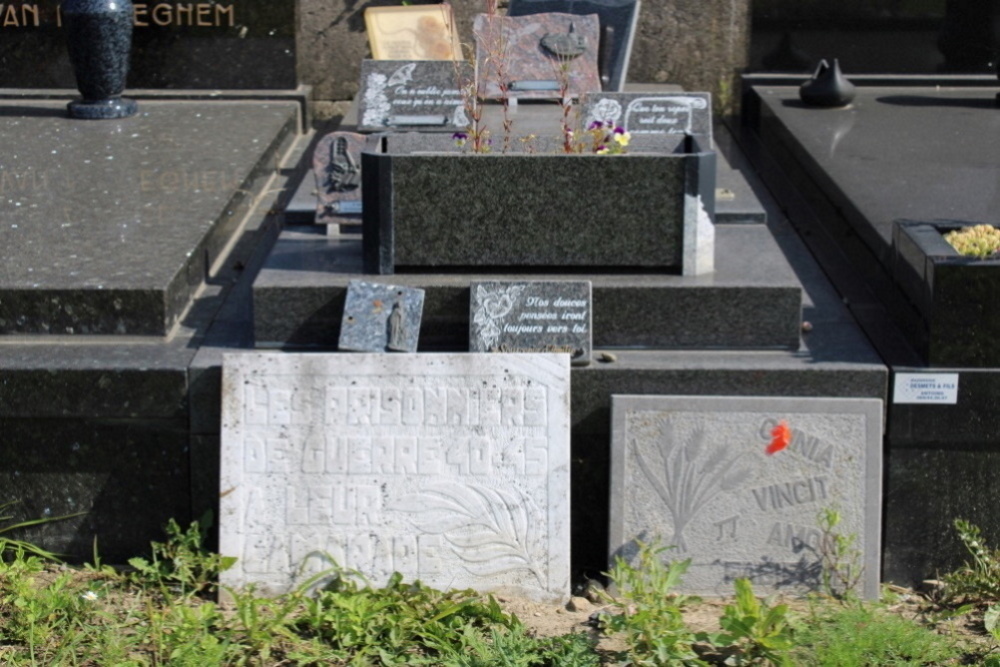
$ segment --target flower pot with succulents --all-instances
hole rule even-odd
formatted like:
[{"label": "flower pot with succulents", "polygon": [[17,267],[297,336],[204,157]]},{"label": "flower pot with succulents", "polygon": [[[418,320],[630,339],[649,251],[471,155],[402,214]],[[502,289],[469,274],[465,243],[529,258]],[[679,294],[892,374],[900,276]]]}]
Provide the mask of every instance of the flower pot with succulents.
[{"label": "flower pot with succulents", "polygon": [[[1000,310],[994,306],[1000,301],[1000,256],[985,251],[978,254],[963,254],[959,248],[986,248],[990,237],[1000,233],[990,225],[973,232],[974,223],[954,221],[935,221],[931,222],[899,220],[894,223],[893,254],[893,279],[919,315],[923,327],[918,331],[911,331],[915,345],[930,365],[960,367],[1000,367]],[[947,240],[947,235],[961,231],[971,243],[955,240],[955,246]]]}]

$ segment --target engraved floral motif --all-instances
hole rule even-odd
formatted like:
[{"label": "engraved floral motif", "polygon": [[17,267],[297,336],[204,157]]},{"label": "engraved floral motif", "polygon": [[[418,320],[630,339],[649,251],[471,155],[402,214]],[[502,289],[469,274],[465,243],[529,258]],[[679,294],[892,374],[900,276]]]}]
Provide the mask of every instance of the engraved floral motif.
[{"label": "engraved floral motif", "polygon": [[547,584],[544,569],[535,560],[532,553],[545,553],[535,545],[539,538],[535,524],[540,521],[537,504],[522,492],[512,489],[497,489],[475,484],[437,484],[400,498],[393,506],[397,510],[418,515],[413,521],[414,526],[423,533],[442,536],[465,569],[474,576],[487,577],[525,570],[544,588]]},{"label": "engraved floral motif", "polygon": [[479,351],[489,351],[496,345],[500,335],[503,320],[513,308],[526,285],[509,285],[490,290],[482,285],[478,285],[474,296],[476,303],[474,322],[479,328]]},{"label": "engraved floral motif", "polygon": [[383,73],[374,72],[369,75],[363,98],[364,110],[361,125],[376,126],[384,125],[391,111],[391,106],[385,91],[387,87],[387,78]]},{"label": "engraved floral motif", "polygon": [[727,444],[705,447],[705,431],[698,427],[682,445],[674,435],[672,424],[668,422],[663,426],[658,453],[660,459],[659,466],[655,466],[642,452],[636,440],[632,440],[631,448],[634,453],[639,467],[672,515],[674,535],[669,542],[682,551],[688,549],[683,535],[686,527],[719,493],[737,488],[746,478],[749,469],[737,464],[746,452],[732,453],[732,447]]}]

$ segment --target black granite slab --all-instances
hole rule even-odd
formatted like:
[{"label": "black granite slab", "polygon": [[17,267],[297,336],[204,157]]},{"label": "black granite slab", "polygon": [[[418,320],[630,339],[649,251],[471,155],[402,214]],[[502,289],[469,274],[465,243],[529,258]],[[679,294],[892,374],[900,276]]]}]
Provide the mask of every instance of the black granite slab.
[{"label": "black granite slab", "polygon": [[823,190],[879,260],[889,260],[895,219],[964,221],[994,224],[1000,221],[1000,138],[992,129],[996,121],[994,88],[977,88],[860,86],[854,103],[843,109],[805,108],[798,100],[798,87],[767,86],[756,89],[761,103],[761,125],[766,138],[781,142],[803,163],[822,170]]},{"label": "black granite slab", "polygon": [[0,167],[0,247],[4,248],[4,270],[0,274],[0,332],[7,334],[62,334],[165,335],[176,322],[224,249],[255,194],[274,172],[274,160],[289,143],[297,125],[297,106],[292,103],[223,103],[147,102],[134,118],[89,124],[64,118],[62,103],[26,101],[0,106],[0,134],[5,138]]},{"label": "black granite slab", "polygon": [[694,214],[687,208],[701,201],[711,217],[714,213],[715,154],[707,151],[671,154],[585,155],[567,154],[439,154],[363,153],[362,160],[364,199],[363,218],[366,270],[377,274],[417,268],[512,267],[613,267],[681,272],[685,223]]},{"label": "black granite slab", "polygon": [[597,14],[600,22],[600,45],[598,62],[603,90],[618,91],[623,89],[627,76],[633,41],[640,8],[640,0],[511,0],[508,9],[508,15],[515,16],[554,12],[580,15]]},{"label": "black granite slab", "polygon": [[[996,120],[993,91],[977,88],[859,87],[856,101],[845,110],[809,110],[796,101],[796,88],[763,86],[754,90],[760,103],[756,132],[773,157],[816,211],[832,239],[853,262],[852,273],[863,280],[922,360],[938,365],[987,366],[995,363],[992,348],[989,277],[988,265],[960,259],[942,261],[921,259],[939,252],[930,247],[922,251],[920,243],[930,243],[928,234],[894,236],[896,220],[906,220],[934,224],[999,223],[1000,143],[992,132]],[[955,287],[954,296],[946,296],[948,283]]]},{"label": "black granite slab", "polygon": [[[173,0],[137,1],[134,5],[133,47],[128,82],[128,88],[208,89],[291,89],[296,87],[295,0],[223,0],[215,2],[188,2]],[[66,51],[65,39],[57,0],[37,0],[10,7],[5,3],[3,38],[0,42],[0,88],[76,88]]]},{"label": "black granite slab", "polygon": [[[593,284],[593,344],[596,349],[608,347],[770,349],[798,350],[803,300],[801,285],[766,228],[759,225],[717,226],[716,249],[719,257],[715,272],[701,277],[626,272],[586,274]],[[302,228],[284,231],[254,285],[254,327],[257,346],[311,349],[335,349],[347,286],[350,279],[364,279],[360,239],[333,238]],[[467,351],[469,342],[470,283],[477,280],[531,281],[536,280],[581,280],[581,274],[536,273],[515,274],[493,273],[398,273],[392,276],[393,283],[422,288],[426,293],[419,350]]]},{"label": "black granite slab", "polygon": [[[23,532],[18,536],[79,561],[93,559],[95,536],[101,559],[111,563],[122,563],[132,556],[148,554],[150,540],[163,540],[162,528],[171,517],[184,520],[191,515],[190,476],[187,427],[183,420],[122,423],[58,419],[3,419],[0,423],[6,445],[0,449],[0,483],[5,501],[20,501],[14,509],[18,520],[85,512],[84,516],[47,524]],[[31,447],[21,445],[30,441]]]}]

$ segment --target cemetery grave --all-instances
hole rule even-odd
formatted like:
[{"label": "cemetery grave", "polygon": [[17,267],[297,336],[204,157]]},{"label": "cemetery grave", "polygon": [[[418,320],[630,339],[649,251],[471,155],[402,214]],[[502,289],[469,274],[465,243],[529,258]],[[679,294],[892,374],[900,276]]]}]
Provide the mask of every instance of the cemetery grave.
[{"label": "cemetery grave", "polygon": [[[863,593],[874,596],[880,578],[909,584],[928,575],[941,534],[925,545],[912,502],[939,527],[953,518],[969,474],[992,484],[992,451],[981,451],[994,381],[990,315],[975,320],[964,294],[991,294],[989,266],[949,257],[920,234],[969,219],[990,220],[989,201],[971,191],[958,215],[947,179],[935,180],[936,158],[854,173],[838,160],[907,131],[887,109],[906,108],[911,123],[947,123],[915,93],[862,86],[849,110],[808,111],[788,101],[795,89],[758,87],[751,96],[745,145],[761,142],[787,168],[814,205],[828,198],[857,267],[825,276],[806,244],[829,266],[820,237],[800,236],[788,221],[799,210],[762,190],[730,131],[713,116],[713,96],[664,84],[625,83],[638,3],[523,0],[502,23],[513,45],[509,89],[481,77],[482,118],[460,93],[469,69],[394,47],[387,60],[358,61],[358,90],[343,120],[314,134],[306,131],[310,92],[299,85],[293,5],[170,4],[172,12],[135,4],[135,117],[88,123],[64,118],[72,84],[60,55],[39,79],[26,81],[25,50],[59,40],[58,17],[5,43],[0,134],[11,151],[0,159],[0,242],[6,250],[0,281],[0,426],[0,482],[35,514],[88,513],[30,534],[77,559],[89,556],[96,534],[107,560],[134,555],[169,519],[219,511],[220,549],[242,556],[230,582],[283,591],[331,557],[379,579],[395,568],[439,585],[510,591],[540,599],[565,599],[574,583],[607,569],[609,556],[631,550],[637,538],[672,541],[693,558],[689,590],[720,593],[745,574],[763,591],[815,588],[818,514],[837,505],[864,556]],[[632,134],[626,155],[561,155],[566,108],[583,124],[612,119]],[[983,123],[990,90],[936,92],[935,104]],[[879,176],[891,168],[933,185],[900,210]],[[871,301],[843,302],[842,281],[903,298],[882,318]],[[451,135],[471,126],[491,128],[491,154],[477,155]],[[666,480],[693,477],[710,494],[685,507]],[[791,428],[787,450],[768,453],[770,428]],[[927,142],[956,165],[967,158],[944,137]],[[579,78],[552,68],[546,59],[581,65]],[[964,166],[981,191],[993,172]],[[167,35],[190,58],[168,62]],[[241,63],[229,69],[206,66],[225,57]],[[485,41],[479,64],[496,64]],[[485,36],[488,20],[466,25]]]},{"label": "cemetery grave", "polygon": [[[751,88],[747,142],[771,188],[796,203],[800,228],[845,296],[852,312],[892,372],[887,407],[886,530],[883,577],[896,581],[957,561],[962,555],[950,542],[952,515],[974,516],[973,522],[995,528],[998,516],[978,499],[980,491],[994,487],[997,383],[995,341],[998,333],[993,312],[995,260],[960,256],[941,236],[951,229],[998,222],[992,195],[996,180],[996,145],[987,129],[996,121],[994,81],[961,79],[939,85],[886,86],[854,76],[858,95],[850,107],[825,110],[819,115],[793,103],[796,88],[762,83]],[[956,135],[937,131],[944,126],[963,128]],[[789,196],[789,182],[798,194]],[[912,543],[921,534],[922,546]]]}]

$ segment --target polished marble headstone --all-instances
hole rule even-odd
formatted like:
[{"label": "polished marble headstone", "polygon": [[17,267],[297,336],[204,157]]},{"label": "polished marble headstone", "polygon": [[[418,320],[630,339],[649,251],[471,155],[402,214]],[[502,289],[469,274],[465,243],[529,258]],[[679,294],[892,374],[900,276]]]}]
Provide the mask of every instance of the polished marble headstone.
[{"label": "polished marble headstone", "polygon": [[401,129],[448,130],[466,127],[469,123],[461,87],[473,81],[472,63],[457,61],[415,61],[363,60],[358,105],[359,129],[372,131]]},{"label": "polished marble headstone", "polygon": [[817,519],[824,510],[838,510],[842,520],[836,531],[845,536],[852,535],[860,557],[856,565],[864,568],[858,591],[868,597],[877,597],[880,571],[882,443],[882,400],[868,399],[677,396],[613,396],[610,555],[631,558],[636,554],[636,540],[673,545],[664,558],[693,560],[680,589],[701,594],[731,594],[733,579],[748,576],[758,592],[818,590],[823,536]]},{"label": "polished marble headstone", "polygon": [[609,91],[622,91],[627,78],[631,52],[640,6],[640,0],[511,0],[508,10],[508,16],[520,16],[554,12],[581,15],[597,14],[600,21],[600,38],[599,67],[603,89]]},{"label": "polished marble headstone", "polygon": [[338,348],[342,351],[375,352],[417,352],[424,299],[424,290],[410,287],[372,283],[360,280],[353,280],[348,283],[346,299],[342,320]]},{"label": "polished marble headstone", "polygon": [[514,98],[549,99],[578,96],[584,93],[602,90],[597,64],[599,40],[599,21],[596,15],[576,16],[569,14],[547,13],[521,17],[478,15],[474,19],[479,97],[494,99],[502,97],[499,79],[504,78],[509,87],[507,95]]},{"label": "polished marble headstone", "polygon": [[663,94],[639,93],[598,93],[586,95],[582,102],[584,124],[610,121],[628,131],[633,138],[629,146],[630,151],[655,150],[674,150],[687,135],[696,136],[706,148],[712,147],[712,118],[711,97],[709,93],[684,93]]},{"label": "polished marble headstone", "polygon": [[523,281],[519,282],[477,281],[470,285],[470,350],[477,352],[554,352],[569,353],[574,364],[586,364],[591,360],[592,340],[592,316],[591,283],[587,281]]},{"label": "polished marble headstone", "polygon": [[[298,85],[296,73],[295,0],[229,0],[190,2],[176,0],[134,1],[134,26],[128,83],[129,88],[204,89],[293,89]],[[59,11],[59,0],[38,0],[20,4],[0,3],[0,18],[3,34],[0,44],[0,88],[75,88],[75,81],[66,51],[65,22]]]},{"label": "polished marble headstone", "polygon": [[506,592],[554,602],[569,596],[569,362],[566,355],[426,354],[419,355],[246,353],[227,355],[223,364],[220,553],[240,559],[221,577],[223,585],[237,587],[255,584],[264,595],[286,592],[334,564],[357,570],[375,584],[383,584],[395,572],[437,588]]}]

